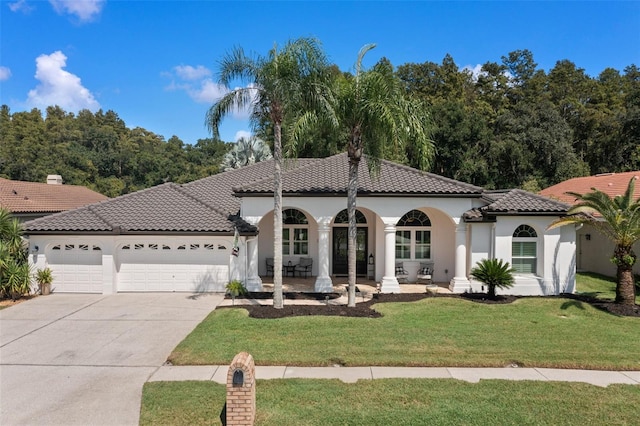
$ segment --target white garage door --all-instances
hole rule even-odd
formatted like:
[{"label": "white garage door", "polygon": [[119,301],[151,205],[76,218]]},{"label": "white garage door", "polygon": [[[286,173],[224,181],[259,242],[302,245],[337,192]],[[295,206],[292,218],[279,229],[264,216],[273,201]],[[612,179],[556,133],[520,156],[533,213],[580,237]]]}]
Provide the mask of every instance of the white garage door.
[{"label": "white garage door", "polygon": [[212,243],[189,243],[179,244],[157,243],[133,243],[122,246],[118,251],[118,292],[133,291],[223,292],[228,281],[230,247],[228,243]]},{"label": "white garage door", "polygon": [[47,259],[49,268],[53,271],[53,279],[52,288],[54,292],[102,293],[103,289],[102,250],[98,246],[90,244],[75,244],[55,244],[48,252]]}]

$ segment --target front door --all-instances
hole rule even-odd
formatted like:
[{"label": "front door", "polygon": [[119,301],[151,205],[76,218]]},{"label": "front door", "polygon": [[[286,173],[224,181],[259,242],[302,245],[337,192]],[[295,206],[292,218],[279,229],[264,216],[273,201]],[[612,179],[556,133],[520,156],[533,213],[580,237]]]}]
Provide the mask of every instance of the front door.
[{"label": "front door", "polygon": [[[333,275],[348,275],[348,227],[333,227]],[[367,257],[368,227],[358,227],[356,243],[357,248],[356,253],[356,275],[367,275]]]}]

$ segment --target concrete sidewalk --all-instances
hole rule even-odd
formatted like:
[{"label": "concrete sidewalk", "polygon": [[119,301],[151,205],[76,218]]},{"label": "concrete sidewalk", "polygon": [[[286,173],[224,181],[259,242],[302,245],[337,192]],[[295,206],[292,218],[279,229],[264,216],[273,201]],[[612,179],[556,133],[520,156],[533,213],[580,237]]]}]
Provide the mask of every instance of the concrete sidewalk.
[{"label": "concrete sidewalk", "polygon": [[[455,379],[475,383],[483,379],[519,380],[581,382],[603,387],[613,384],[625,384],[640,385],[640,371],[630,371],[620,372],[614,371],[537,368],[465,368],[443,367],[300,367],[275,366],[256,366],[256,379],[280,379],[299,378],[322,379],[338,379],[349,384],[362,379],[400,378],[445,379]],[[226,383],[228,366],[219,365],[203,366],[165,366],[157,369],[147,381],[183,381],[190,380],[207,381],[211,380],[222,384]]]}]

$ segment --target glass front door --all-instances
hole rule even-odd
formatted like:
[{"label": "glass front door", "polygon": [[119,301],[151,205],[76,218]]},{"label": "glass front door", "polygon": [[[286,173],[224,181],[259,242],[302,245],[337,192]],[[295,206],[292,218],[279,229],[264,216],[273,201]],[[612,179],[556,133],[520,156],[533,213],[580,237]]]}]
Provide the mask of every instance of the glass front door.
[{"label": "glass front door", "polygon": [[[333,227],[333,275],[348,275],[348,227]],[[358,227],[357,231],[356,248],[356,275],[367,275],[367,254],[368,228],[364,227]]]}]

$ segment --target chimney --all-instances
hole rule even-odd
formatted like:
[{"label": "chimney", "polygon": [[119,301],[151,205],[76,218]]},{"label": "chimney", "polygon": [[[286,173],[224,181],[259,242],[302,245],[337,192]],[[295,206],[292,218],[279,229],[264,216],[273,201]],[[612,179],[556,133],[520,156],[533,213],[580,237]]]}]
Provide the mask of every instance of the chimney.
[{"label": "chimney", "polygon": [[62,176],[60,175],[48,175],[47,178],[47,184],[57,185],[61,185],[63,183]]}]

